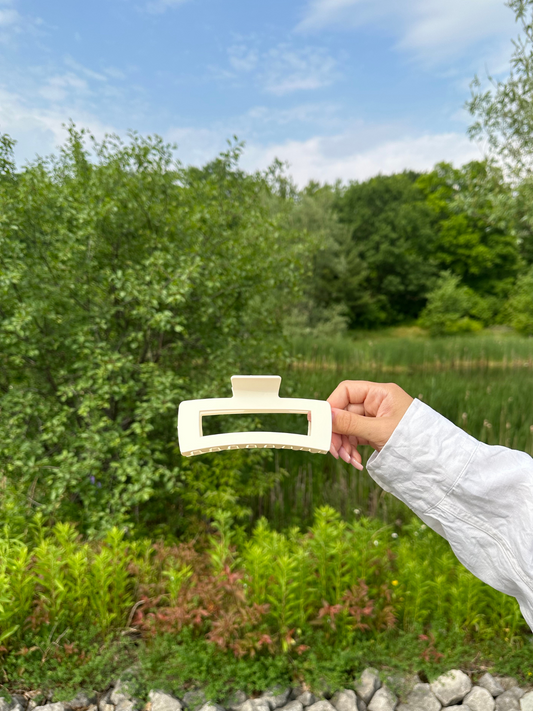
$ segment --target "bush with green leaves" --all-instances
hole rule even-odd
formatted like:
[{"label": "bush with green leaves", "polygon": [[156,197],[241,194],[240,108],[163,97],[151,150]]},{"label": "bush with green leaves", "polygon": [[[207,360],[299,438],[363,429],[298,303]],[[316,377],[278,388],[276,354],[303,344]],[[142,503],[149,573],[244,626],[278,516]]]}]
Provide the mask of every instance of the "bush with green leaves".
[{"label": "bush with green leaves", "polygon": [[310,246],[301,232],[284,227],[283,210],[273,211],[272,202],[281,201],[263,176],[244,174],[238,167],[239,147],[233,148],[202,169],[184,168],[174,160],[172,147],[155,138],[143,138],[133,133],[128,144],[109,136],[101,142],[71,127],[68,140],[58,156],[39,160],[16,172],[12,155],[12,142],[5,136],[0,147],[0,472],[35,500],[46,515],[80,521],[85,531],[97,532],[118,524],[182,532],[192,516],[208,518],[223,505],[242,515],[241,496],[257,491],[256,466],[261,465],[263,491],[277,478],[262,465],[267,453],[245,458],[239,453],[184,465],[176,444],[176,414],[181,399],[229,394],[230,376],[236,372],[271,372],[273,360],[282,361],[281,322],[299,289]]},{"label": "bush with green leaves", "polygon": [[442,275],[436,286],[428,295],[428,301],[419,318],[419,324],[430,331],[431,335],[437,336],[447,334],[454,334],[479,331],[483,328],[485,322],[490,320],[491,312],[489,303],[469,288],[462,284],[459,276],[447,272]]},{"label": "bush with green leaves", "polygon": [[164,639],[172,639],[175,646],[201,650],[205,660],[262,658],[266,667],[308,666],[327,649],[341,653],[372,643],[393,646],[403,637],[411,639],[426,662],[438,662],[447,643],[442,635],[520,648],[527,628],[516,601],[479,581],[458,562],[446,541],[415,519],[400,528],[361,516],[347,523],[329,506],[317,509],[314,522],[305,532],[295,527],[284,533],[276,532],[262,519],[248,539],[226,511],[220,514],[210,532],[186,543],[168,543],[129,539],[116,527],[101,541],[86,542],[71,524],[60,523],[51,528],[44,525],[42,515],[29,519],[24,529],[5,524],[0,534],[0,655],[5,679],[19,688],[29,682],[22,669],[38,660],[42,669],[61,664],[92,668],[98,647],[105,648],[131,635],[149,648],[160,649]]},{"label": "bush with green leaves", "polygon": [[533,268],[518,278],[516,285],[503,309],[502,316],[505,322],[509,324],[519,332],[529,336],[533,335]]}]

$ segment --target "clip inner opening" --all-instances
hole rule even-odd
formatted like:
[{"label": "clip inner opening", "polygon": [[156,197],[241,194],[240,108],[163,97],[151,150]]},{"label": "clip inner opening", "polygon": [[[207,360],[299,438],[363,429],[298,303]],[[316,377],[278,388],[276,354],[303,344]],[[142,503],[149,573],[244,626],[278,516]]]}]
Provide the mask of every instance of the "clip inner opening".
[{"label": "clip inner opening", "polygon": [[[207,436],[219,434],[252,432],[279,432],[311,436],[311,412],[303,410],[297,411],[276,413],[255,411],[251,412],[235,411],[222,414],[218,413],[200,412],[200,436]],[[243,423],[247,422],[255,424],[259,418],[262,427],[243,429]]]}]

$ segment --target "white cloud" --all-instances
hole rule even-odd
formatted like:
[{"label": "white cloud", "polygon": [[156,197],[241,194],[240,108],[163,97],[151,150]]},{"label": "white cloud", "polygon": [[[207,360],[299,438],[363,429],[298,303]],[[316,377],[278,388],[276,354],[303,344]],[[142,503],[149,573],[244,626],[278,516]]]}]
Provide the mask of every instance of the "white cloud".
[{"label": "white cloud", "polygon": [[212,69],[219,79],[234,80],[240,76],[247,74],[265,91],[279,97],[299,91],[314,90],[329,85],[339,77],[338,61],[322,48],[310,46],[297,48],[286,43],[281,44],[266,51],[260,51],[255,47],[250,47],[244,42],[229,48],[228,54],[232,72],[219,67]]},{"label": "white cloud", "polygon": [[3,9],[0,8],[0,27],[6,27],[17,23],[21,20],[19,13],[15,10],[11,8]]},{"label": "white cloud", "polygon": [[304,141],[290,141],[270,146],[250,145],[244,156],[244,164],[249,169],[261,169],[266,167],[276,158],[289,163],[289,173],[299,186],[303,186],[311,180],[323,182],[363,180],[379,174],[388,174],[409,169],[422,171],[431,169],[437,162],[446,161],[459,165],[469,161],[483,158],[480,149],[469,141],[464,134],[455,133],[431,134],[416,137],[410,136],[369,141],[366,132],[362,131],[360,135],[346,133],[331,137],[317,136]]},{"label": "white cloud", "polygon": [[406,50],[423,59],[432,62],[460,55],[468,48],[479,42],[504,36],[508,38],[516,33],[513,14],[501,0],[405,0],[309,0],[305,15],[297,28],[301,31],[313,31],[332,26],[351,27],[375,23],[397,37],[397,48]]},{"label": "white cloud", "polygon": [[258,52],[254,49],[250,49],[245,44],[231,46],[228,51],[230,64],[237,72],[250,72],[257,66],[258,58]]},{"label": "white cloud", "polygon": [[14,151],[19,164],[32,160],[38,155],[45,156],[55,151],[57,147],[63,143],[66,137],[66,131],[65,124],[72,120],[80,127],[87,127],[100,140],[108,133],[118,133],[114,127],[103,122],[91,112],[71,106],[64,105],[46,109],[40,108],[25,101],[21,96],[0,88],[0,133],[7,133],[18,142]]},{"label": "white cloud", "polygon": [[177,6],[183,4],[189,0],[152,0],[146,4],[146,10],[151,13],[156,14],[164,13],[167,10]]},{"label": "white cloud", "polygon": [[279,96],[301,90],[313,90],[331,84],[337,76],[337,61],[322,49],[309,47],[297,50],[284,45],[269,50],[266,57],[264,76],[264,84],[266,91]]},{"label": "white cloud", "polygon": [[89,93],[89,89],[87,81],[73,73],[67,73],[62,75],[52,76],[47,81],[39,90],[40,96],[47,100],[55,103],[64,101],[71,93],[79,94],[80,93],[85,94]]},{"label": "white cloud", "polygon": [[[301,188],[311,180],[325,182],[363,180],[378,174],[388,174],[409,169],[421,171],[430,170],[437,162],[446,161],[458,165],[484,158],[480,146],[470,142],[463,132],[416,135],[407,132],[404,127],[392,124],[368,125],[359,122],[347,130],[331,135],[316,135],[306,140],[291,140],[267,144],[258,137],[247,140],[242,162],[243,167],[250,171],[266,169],[276,157],[289,165],[289,173]],[[202,165],[211,160],[221,151],[227,148],[227,139],[232,134],[223,125],[209,128],[174,128],[164,137],[178,143],[178,156],[184,164]],[[250,132],[240,132],[239,138],[250,138]]]}]

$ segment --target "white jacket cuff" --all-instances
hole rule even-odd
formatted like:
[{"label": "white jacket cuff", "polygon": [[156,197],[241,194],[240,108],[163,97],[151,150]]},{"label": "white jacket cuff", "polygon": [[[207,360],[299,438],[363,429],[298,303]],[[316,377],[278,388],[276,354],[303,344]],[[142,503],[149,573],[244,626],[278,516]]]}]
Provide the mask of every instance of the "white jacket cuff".
[{"label": "white jacket cuff", "polygon": [[452,489],[465,470],[479,445],[479,442],[421,401],[415,398],[384,448],[379,452],[374,452],[368,461],[367,468],[371,475],[381,487],[403,501],[418,514],[422,514],[437,505]]}]

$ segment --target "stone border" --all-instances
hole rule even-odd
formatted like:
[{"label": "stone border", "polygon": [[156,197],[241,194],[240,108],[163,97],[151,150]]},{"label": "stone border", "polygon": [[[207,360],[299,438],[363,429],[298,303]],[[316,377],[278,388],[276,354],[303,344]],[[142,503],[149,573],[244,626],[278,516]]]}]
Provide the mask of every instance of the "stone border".
[{"label": "stone border", "polygon": [[[352,687],[333,692],[326,690],[316,694],[301,688],[279,687],[268,690],[258,697],[248,698],[244,692],[236,691],[221,705],[208,701],[202,690],[188,691],[179,699],[162,691],[150,690],[147,704],[128,694],[127,686],[120,680],[104,693],[89,695],[81,691],[72,701],[49,703],[39,706],[32,698],[37,692],[24,695],[14,694],[10,702],[0,696],[0,711],[370,711],[434,711],[458,709],[465,711],[533,711],[533,689],[520,687],[515,678],[485,674],[474,685],[468,675],[460,670],[451,670],[430,683],[423,683],[417,675],[410,677],[387,677],[383,684],[377,669],[366,668]],[[400,699],[391,687],[400,688]]]}]

